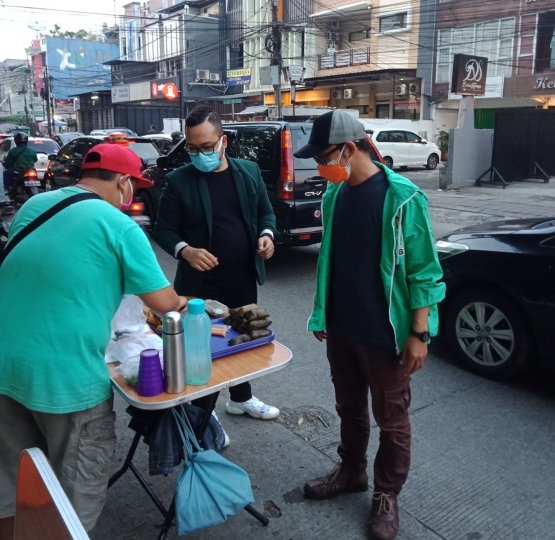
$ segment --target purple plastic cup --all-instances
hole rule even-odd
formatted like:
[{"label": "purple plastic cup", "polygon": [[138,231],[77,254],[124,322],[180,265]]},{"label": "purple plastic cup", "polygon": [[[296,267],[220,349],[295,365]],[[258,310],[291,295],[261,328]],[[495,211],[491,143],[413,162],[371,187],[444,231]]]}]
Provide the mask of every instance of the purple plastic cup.
[{"label": "purple plastic cup", "polygon": [[139,395],[143,397],[153,397],[163,393],[163,375],[160,361],[159,352],[155,349],[145,349],[140,354],[140,360],[137,390]]}]

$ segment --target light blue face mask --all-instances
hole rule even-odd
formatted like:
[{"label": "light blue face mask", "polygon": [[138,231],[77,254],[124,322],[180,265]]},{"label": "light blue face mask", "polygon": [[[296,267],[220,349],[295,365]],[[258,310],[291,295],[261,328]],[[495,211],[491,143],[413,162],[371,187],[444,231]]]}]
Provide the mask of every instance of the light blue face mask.
[{"label": "light blue face mask", "polygon": [[193,165],[200,171],[206,173],[211,172],[217,169],[222,164],[222,160],[219,156],[221,147],[222,146],[223,136],[222,136],[218,145],[213,152],[207,154],[200,152],[195,155],[190,153],[190,157]]}]

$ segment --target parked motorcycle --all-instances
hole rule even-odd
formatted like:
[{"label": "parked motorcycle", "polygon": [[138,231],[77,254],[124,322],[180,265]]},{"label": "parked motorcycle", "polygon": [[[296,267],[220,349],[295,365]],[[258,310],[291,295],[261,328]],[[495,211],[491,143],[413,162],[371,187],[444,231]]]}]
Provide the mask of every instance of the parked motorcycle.
[{"label": "parked motorcycle", "polygon": [[41,183],[38,177],[37,170],[33,167],[21,172],[17,174],[13,186],[9,191],[8,195],[14,204],[18,205],[22,205],[34,195],[38,194]]}]

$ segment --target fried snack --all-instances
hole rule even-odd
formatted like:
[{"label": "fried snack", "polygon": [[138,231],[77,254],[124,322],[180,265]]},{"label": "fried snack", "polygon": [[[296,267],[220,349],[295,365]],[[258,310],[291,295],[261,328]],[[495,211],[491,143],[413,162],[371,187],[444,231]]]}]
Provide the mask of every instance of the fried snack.
[{"label": "fried snack", "polygon": [[236,312],[241,318],[245,317],[245,316],[247,312],[259,309],[257,305],[255,304],[251,304],[238,308],[236,308]]},{"label": "fried snack", "polygon": [[263,330],[251,330],[248,334],[252,340],[258,339],[270,336],[271,335],[271,331],[266,329],[261,329]]},{"label": "fried snack", "polygon": [[244,318],[248,321],[261,320],[266,319],[270,316],[269,315],[266,310],[258,308],[258,309],[247,311],[249,312],[245,313]]},{"label": "fried snack", "polygon": [[226,337],[228,329],[228,325],[212,325],[211,330],[211,335],[215,336]]},{"label": "fried snack", "polygon": [[231,346],[239,345],[239,344],[251,341],[251,337],[245,334],[242,334],[229,340],[228,344]]},{"label": "fried snack", "polygon": [[232,316],[231,314],[224,318],[224,324],[231,326],[232,324]]},{"label": "fried snack", "polygon": [[159,330],[162,330],[162,320],[156,315],[147,307],[143,307],[143,313],[145,314],[147,321],[148,324],[155,327]]},{"label": "fried snack", "polygon": [[250,321],[248,324],[248,330],[259,330],[268,328],[272,323],[272,321],[268,319],[264,319],[262,320],[258,320]]},{"label": "fried snack", "polygon": [[233,329],[238,330],[243,321],[242,317],[237,314],[236,314],[232,316],[231,325]]}]

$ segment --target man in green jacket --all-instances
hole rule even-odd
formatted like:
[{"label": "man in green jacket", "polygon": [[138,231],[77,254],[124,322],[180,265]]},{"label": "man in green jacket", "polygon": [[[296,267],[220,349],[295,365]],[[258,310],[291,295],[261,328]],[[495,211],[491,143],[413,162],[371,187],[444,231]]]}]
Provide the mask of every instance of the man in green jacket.
[{"label": "man in green jacket", "polygon": [[437,305],[445,296],[441,269],[435,250],[425,194],[411,182],[371,159],[371,150],[362,124],[344,111],[334,110],[321,116],[315,121],[308,144],[295,153],[298,158],[313,157],[318,163],[319,174],[330,181],[322,204],[324,231],[317,271],[317,289],[308,328],[319,341],[327,340],[327,351],[336,397],[336,408],[341,421],[340,464],[324,477],[308,481],[303,488],[308,498],[319,500],[331,498],[345,492],[358,492],[368,490],[367,449],[370,432],[367,389],[371,391],[373,415],[380,429],[380,442],[374,464],[374,488],[369,537],[374,540],[393,540],[397,535],[399,523],[397,497],[408,476],[410,464],[411,431],[408,411],[410,404],[410,375],[422,368],[426,359],[429,338],[437,333],[438,325]]},{"label": "man in green jacket", "polygon": [[[206,106],[199,106],[187,116],[185,138],[192,163],[167,175],[153,237],[160,246],[179,261],[174,288],[182,295],[217,300],[232,308],[257,302],[257,281],[261,286],[265,280],[264,260],[269,259],[274,253],[275,216],[258,166],[254,162],[226,157],[227,140],[219,116]],[[230,399],[225,406],[228,414],[247,415],[266,420],[279,416],[279,410],[262,402],[252,395],[250,382],[230,387]]]},{"label": "man in green jacket", "polygon": [[33,167],[37,160],[37,155],[36,151],[28,146],[28,135],[22,132],[17,132],[14,137],[14,140],[16,147],[10,150],[5,160],[4,180],[4,184],[7,188],[12,187],[15,178],[17,174]]}]

